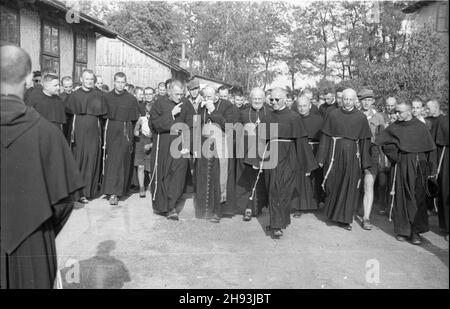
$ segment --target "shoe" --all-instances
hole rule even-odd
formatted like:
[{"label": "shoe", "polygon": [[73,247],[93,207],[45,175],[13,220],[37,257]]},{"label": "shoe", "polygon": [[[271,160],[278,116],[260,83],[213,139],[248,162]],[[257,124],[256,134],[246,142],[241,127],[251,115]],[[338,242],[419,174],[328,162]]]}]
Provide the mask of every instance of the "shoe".
[{"label": "shoe", "polygon": [[216,215],[214,215],[209,221],[213,223],[218,223],[220,222],[220,218]]},{"label": "shoe", "polygon": [[397,238],[395,239],[401,242],[405,242],[407,239],[408,238],[402,235],[398,235],[394,238]]},{"label": "shoe", "polygon": [[177,221],[175,220],[179,220],[178,213],[174,210],[173,210],[167,215],[167,219],[173,220]]},{"label": "shoe", "polygon": [[139,190],[139,197],[141,198],[145,198],[146,196],[146,192],[144,187],[141,187]]},{"label": "shoe", "polygon": [[273,232],[273,236],[276,238],[278,238],[282,236],[283,234],[282,230],[280,229],[274,229]]},{"label": "shoe", "polygon": [[300,218],[301,216],[301,212],[299,211],[295,211],[294,215],[292,216],[295,218]]},{"label": "shoe", "polygon": [[422,243],[422,242],[418,233],[412,233],[411,238],[410,240],[412,244],[417,245],[421,245]]},{"label": "shoe", "polygon": [[89,202],[86,197],[81,197],[79,201],[80,203],[84,204],[88,204]]},{"label": "shoe", "polygon": [[246,221],[250,221],[252,217],[252,210],[250,209],[246,209],[244,215],[243,220]]},{"label": "shoe", "polygon": [[362,224],[362,228],[365,230],[372,230],[372,226],[369,220],[367,219],[363,219]]},{"label": "shoe", "polygon": [[85,207],[85,205],[80,202],[74,202],[73,209],[80,209]]},{"label": "shoe", "polygon": [[352,225],[350,224],[346,224],[344,225],[344,229],[345,229],[349,231],[353,230],[352,229]]},{"label": "shoe", "polygon": [[115,195],[111,195],[110,199],[109,201],[110,205],[118,205],[118,197]]}]

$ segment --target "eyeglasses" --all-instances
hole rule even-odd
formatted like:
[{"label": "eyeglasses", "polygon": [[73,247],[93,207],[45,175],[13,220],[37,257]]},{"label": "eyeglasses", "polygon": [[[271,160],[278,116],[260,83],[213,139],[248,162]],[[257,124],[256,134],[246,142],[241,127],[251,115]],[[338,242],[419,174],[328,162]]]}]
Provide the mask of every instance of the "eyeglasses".
[{"label": "eyeglasses", "polygon": [[271,103],[272,102],[274,101],[278,103],[281,99],[279,98],[271,98],[269,99]]}]

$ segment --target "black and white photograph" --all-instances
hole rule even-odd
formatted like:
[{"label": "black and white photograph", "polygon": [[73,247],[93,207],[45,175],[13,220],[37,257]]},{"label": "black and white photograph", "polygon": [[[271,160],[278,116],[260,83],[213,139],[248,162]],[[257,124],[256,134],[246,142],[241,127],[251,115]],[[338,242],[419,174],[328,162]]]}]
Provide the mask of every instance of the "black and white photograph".
[{"label": "black and white photograph", "polygon": [[142,289],[174,291],[169,303],[216,307],[220,305],[276,305],[277,290],[384,289],[449,289],[449,1],[307,0],[242,1],[0,0],[1,140],[0,289]]}]

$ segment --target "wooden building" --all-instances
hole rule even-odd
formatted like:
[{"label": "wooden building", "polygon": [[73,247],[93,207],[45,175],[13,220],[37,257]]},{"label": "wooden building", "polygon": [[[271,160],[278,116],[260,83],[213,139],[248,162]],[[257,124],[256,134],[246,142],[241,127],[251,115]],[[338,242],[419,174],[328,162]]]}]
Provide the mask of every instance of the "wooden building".
[{"label": "wooden building", "polygon": [[217,89],[221,86],[225,86],[229,88],[233,87],[232,86],[231,84],[215,79],[212,78],[199,75],[195,75],[194,77],[199,80],[200,88],[204,88],[206,86],[210,86],[216,89]]},{"label": "wooden building", "polygon": [[105,26],[102,22],[84,14],[74,11],[59,1],[51,0],[20,0],[14,1],[0,0],[0,12],[1,16],[0,40],[20,46],[28,52],[31,57],[33,71],[48,69],[54,70],[60,77],[71,76],[78,82],[81,71],[85,68],[96,69],[96,35],[100,34],[107,37],[115,37],[116,33]]},{"label": "wooden building", "polygon": [[185,81],[189,78],[189,72],[177,65],[169,62],[146,50],[120,35],[115,38],[111,38],[103,36],[97,36],[96,68],[95,69],[96,73],[102,76],[104,83],[111,87],[113,84],[113,77],[116,72],[124,72],[127,76],[127,82],[136,86],[145,87],[149,86],[155,88],[159,82],[174,78]]}]

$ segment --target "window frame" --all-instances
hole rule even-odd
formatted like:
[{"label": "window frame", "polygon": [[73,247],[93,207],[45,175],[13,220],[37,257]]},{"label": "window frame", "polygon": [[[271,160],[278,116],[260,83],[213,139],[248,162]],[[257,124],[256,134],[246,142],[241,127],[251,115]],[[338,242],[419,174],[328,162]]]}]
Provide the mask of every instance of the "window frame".
[{"label": "window frame", "polygon": [[21,33],[20,28],[20,10],[15,8],[13,8],[2,3],[1,5],[0,3],[0,10],[15,14],[17,18],[16,30],[17,32],[17,42],[5,41],[6,42],[11,43],[15,45],[20,46]]},{"label": "window frame", "polygon": [[[449,22],[448,2],[438,2],[437,8],[436,11],[436,31],[440,33],[443,33],[448,32]],[[444,16],[440,16],[441,11],[442,12],[446,13],[445,14]],[[445,20],[444,21],[443,25],[439,22],[443,20]],[[439,26],[445,26],[444,30]]]},{"label": "window frame", "polygon": [[[85,68],[82,69],[87,69],[88,59],[88,40],[89,38],[87,34],[79,33],[81,32],[74,31],[74,41],[73,39],[74,45],[73,68],[73,77],[72,75],[73,80],[78,82],[80,80],[82,70],[81,69],[80,74],[78,77],[77,75],[78,73],[77,66],[81,66]],[[77,38],[85,39],[86,43],[86,50],[85,59],[81,59],[81,61],[77,56]]]},{"label": "window frame", "polygon": [[[41,70],[46,69],[43,64],[44,62],[44,58],[51,58],[58,61],[58,68],[57,75],[60,76],[61,64],[61,59],[60,52],[61,54],[60,45],[61,31],[60,27],[56,24],[46,19],[41,19],[41,47],[40,60]],[[51,51],[48,51],[44,49],[45,43],[44,36],[45,30],[45,26],[49,26],[51,28],[56,28],[58,32],[57,47],[58,45],[58,52],[57,54]]]}]

